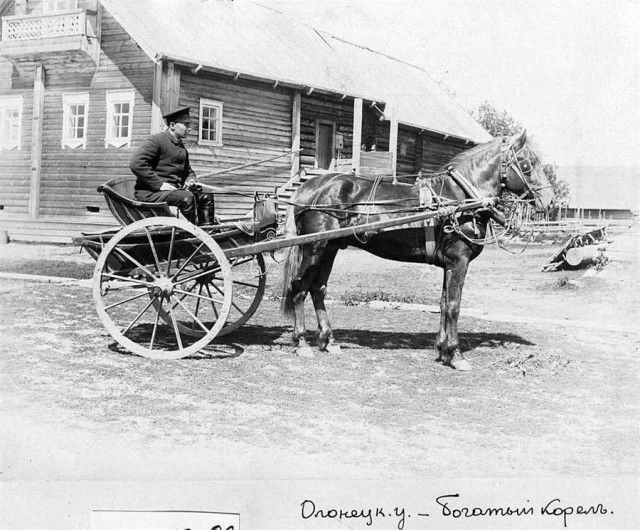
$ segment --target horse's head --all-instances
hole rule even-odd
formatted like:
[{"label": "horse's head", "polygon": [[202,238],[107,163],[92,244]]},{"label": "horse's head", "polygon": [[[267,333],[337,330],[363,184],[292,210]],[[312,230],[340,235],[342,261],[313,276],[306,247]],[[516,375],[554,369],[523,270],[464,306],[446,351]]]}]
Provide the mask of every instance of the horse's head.
[{"label": "horse's head", "polygon": [[502,137],[501,166],[501,184],[505,189],[514,193],[522,199],[532,202],[537,212],[545,212],[551,209],[555,200],[555,195],[552,187],[548,180],[539,157],[533,152],[527,143],[526,130],[521,133],[510,137]]}]

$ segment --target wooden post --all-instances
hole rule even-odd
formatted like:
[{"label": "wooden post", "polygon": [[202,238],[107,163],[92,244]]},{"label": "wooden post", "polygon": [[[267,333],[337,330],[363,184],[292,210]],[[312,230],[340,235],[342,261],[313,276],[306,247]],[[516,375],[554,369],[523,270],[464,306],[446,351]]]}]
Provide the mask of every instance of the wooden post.
[{"label": "wooden post", "polygon": [[29,219],[36,220],[38,215],[40,200],[40,191],[42,160],[43,128],[43,119],[45,88],[45,72],[42,65],[38,64],[35,68],[33,98],[32,136],[31,157],[30,187],[29,208]]},{"label": "wooden post", "polygon": [[389,150],[391,152],[392,160],[392,174],[394,178],[393,182],[396,183],[397,182],[396,178],[397,172],[396,168],[397,164],[398,136],[398,126],[397,113],[395,107],[391,105],[390,112],[390,127]]},{"label": "wooden post", "polygon": [[166,77],[166,109],[163,109],[167,112],[175,108],[179,105],[180,83],[180,70],[173,62],[169,61],[167,64]]},{"label": "wooden post", "polygon": [[164,61],[160,60],[155,66],[155,70],[152,100],[151,129],[150,128],[151,135],[162,131],[163,125],[163,121],[162,117],[163,111],[163,100],[162,96],[163,92],[162,88],[163,76],[163,69]]},{"label": "wooden post", "polygon": [[361,160],[362,130],[363,112],[363,102],[362,98],[354,98],[353,136],[352,157],[352,169],[358,174],[360,170]]},{"label": "wooden post", "polygon": [[295,91],[293,95],[292,116],[292,150],[293,152],[291,156],[291,177],[295,176],[300,170],[300,152],[301,130],[301,94],[299,91]]}]

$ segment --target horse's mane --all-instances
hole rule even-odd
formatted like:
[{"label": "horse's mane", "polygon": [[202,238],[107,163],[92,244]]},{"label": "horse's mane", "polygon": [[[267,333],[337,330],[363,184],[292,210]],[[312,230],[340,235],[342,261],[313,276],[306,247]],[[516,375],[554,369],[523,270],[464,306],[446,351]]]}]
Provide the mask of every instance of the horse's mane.
[{"label": "horse's mane", "polygon": [[443,170],[452,165],[456,166],[464,164],[472,160],[476,163],[480,162],[489,157],[489,155],[495,153],[496,142],[502,141],[498,138],[497,138],[485,143],[480,144],[459,153],[443,166]]}]

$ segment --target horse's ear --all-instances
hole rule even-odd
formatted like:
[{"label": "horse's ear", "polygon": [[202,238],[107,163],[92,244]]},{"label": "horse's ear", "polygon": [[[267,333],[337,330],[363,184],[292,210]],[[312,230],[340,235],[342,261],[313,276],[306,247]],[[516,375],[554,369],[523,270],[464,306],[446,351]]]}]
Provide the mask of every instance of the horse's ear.
[{"label": "horse's ear", "polygon": [[514,137],[513,146],[517,149],[519,149],[523,147],[526,141],[526,129],[523,129],[521,133],[514,135]]}]

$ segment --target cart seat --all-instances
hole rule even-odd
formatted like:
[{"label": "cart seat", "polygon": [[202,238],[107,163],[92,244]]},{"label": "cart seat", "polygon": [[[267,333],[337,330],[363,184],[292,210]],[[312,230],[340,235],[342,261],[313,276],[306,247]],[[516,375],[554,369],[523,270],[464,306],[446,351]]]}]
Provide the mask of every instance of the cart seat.
[{"label": "cart seat", "polygon": [[166,202],[153,203],[137,201],[134,197],[134,186],[137,179],[133,176],[125,176],[116,178],[98,187],[97,191],[104,194],[104,197],[109,208],[113,215],[123,227],[143,218],[162,216],[167,217],[175,217],[170,208]]}]

